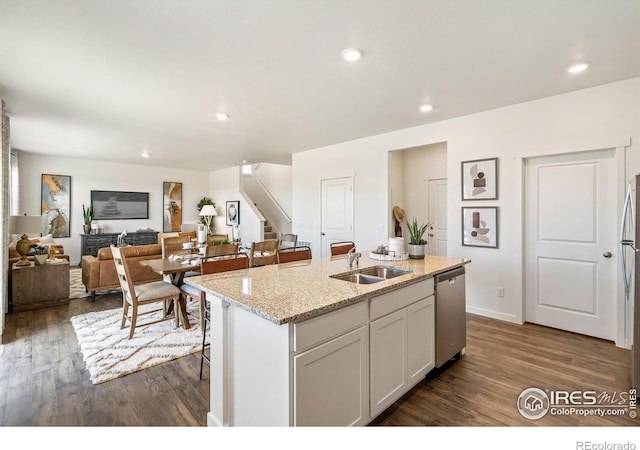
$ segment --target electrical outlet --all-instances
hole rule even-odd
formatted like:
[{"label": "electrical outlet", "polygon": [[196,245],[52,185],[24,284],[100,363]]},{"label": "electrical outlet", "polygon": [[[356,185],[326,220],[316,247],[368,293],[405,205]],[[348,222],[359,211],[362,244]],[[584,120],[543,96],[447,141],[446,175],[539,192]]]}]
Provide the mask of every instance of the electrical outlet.
[{"label": "electrical outlet", "polygon": [[504,288],[502,287],[498,287],[497,290],[497,297],[503,298],[504,296]]}]

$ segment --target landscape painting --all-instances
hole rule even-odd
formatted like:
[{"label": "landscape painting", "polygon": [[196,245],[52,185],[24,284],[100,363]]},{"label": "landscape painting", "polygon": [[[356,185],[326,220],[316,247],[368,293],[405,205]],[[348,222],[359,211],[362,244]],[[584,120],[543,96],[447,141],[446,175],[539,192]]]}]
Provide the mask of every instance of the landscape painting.
[{"label": "landscape painting", "polygon": [[145,192],[102,191],[95,191],[91,190],[91,202],[94,212],[94,220],[112,220],[135,219],[148,219],[148,214],[149,194]]}]

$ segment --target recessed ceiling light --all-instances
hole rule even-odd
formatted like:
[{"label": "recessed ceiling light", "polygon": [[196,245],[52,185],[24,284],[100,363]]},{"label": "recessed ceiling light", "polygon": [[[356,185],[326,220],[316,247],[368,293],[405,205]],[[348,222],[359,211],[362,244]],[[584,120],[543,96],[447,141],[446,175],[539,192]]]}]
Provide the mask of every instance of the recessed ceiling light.
[{"label": "recessed ceiling light", "polygon": [[223,112],[217,112],[215,116],[218,120],[223,121],[225,121],[229,119],[229,115]]},{"label": "recessed ceiling light", "polygon": [[144,158],[149,158],[150,156],[150,155],[146,150],[142,152],[141,156]]},{"label": "recessed ceiling light", "polygon": [[424,104],[419,107],[420,111],[424,112],[428,112],[432,110],[433,108],[433,106],[429,104]]},{"label": "recessed ceiling light", "polygon": [[587,63],[579,63],[570,67],[568,70],[571,73],[577,73],[581,72],[585,70],[589,67],[589,64]]},{"label": "recessed ceiling light", "polygon": [[344,50],[341,52],[342,56],[346,61],[353,62],[357,61],[362,58],[362,57],[364,53],[361,49],[355,48],[348,48]]}]

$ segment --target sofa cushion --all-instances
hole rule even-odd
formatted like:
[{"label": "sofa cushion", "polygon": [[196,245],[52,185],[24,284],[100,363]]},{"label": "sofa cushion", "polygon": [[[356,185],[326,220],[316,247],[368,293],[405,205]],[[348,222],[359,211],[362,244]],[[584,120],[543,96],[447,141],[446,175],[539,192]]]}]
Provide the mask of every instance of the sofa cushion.
[{"label": "sofa cushion", "polygon": [[[161,248],[160,244],[146,244],[148,245],[128,246],[121,248],[122,252],[125,257],[139,257],[150,256],[154,255],[161,254]],[[105,247],[98,250],[97,259],[102,260],[112,260],[113,258],[112,253],[110,247]]]}]

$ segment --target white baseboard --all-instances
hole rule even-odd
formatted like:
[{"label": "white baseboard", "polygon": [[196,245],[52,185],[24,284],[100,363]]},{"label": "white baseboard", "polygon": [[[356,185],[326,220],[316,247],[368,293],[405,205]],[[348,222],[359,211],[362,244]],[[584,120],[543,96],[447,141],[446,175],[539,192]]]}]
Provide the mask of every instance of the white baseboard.
[{"label": "white baseboard", "polygon": [[521,321],[514,315],[502,313],[495,311],[479,308],[471,306],[466,306],[466,312],[482,316],[496,319],[513,323],[522,325],[523,322]]}]

